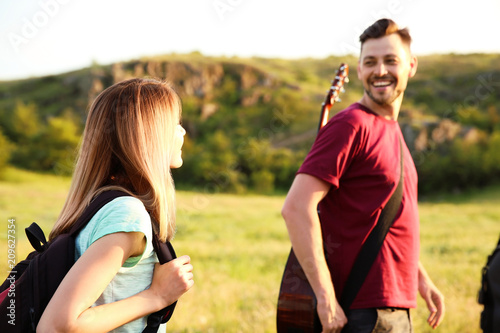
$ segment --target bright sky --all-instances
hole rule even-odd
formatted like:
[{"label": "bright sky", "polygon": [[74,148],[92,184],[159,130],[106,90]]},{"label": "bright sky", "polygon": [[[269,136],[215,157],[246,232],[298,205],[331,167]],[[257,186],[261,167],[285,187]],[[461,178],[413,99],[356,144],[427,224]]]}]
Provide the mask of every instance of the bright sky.
[{"label": "bright sky", "polygon": [[408,27],[414,40],[413,49],[415,54],[443,53],[500,52],[500,1],[494,0],[321,0],[183,0],[1,0],[0,8],[0,80],[59,73],[90,66],[93,60],[102,64],[160,54],[199,51],[207,55],[219,55],[247,57],[254,56],[291,58],[310,57],[322,58],[331,55],[356,54],[359,47],[358,35],[378,18],[387,17],[394,19],[399,25]]}]

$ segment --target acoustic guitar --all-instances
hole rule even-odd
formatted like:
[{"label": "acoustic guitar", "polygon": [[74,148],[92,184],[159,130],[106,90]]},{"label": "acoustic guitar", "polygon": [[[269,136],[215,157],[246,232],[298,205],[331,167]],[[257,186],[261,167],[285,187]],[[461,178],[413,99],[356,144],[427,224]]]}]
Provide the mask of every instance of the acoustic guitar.
[{"label": "acoustic guitar", "polygon": [[[281,283],[278,301],[277,314],[277,333],[315,333],[323,331],[317,312],[317,300],[304,272],[292,249],[290,253],[286,264]],[[340,101],[339,96],[340,92],[343,92],[343,85],[348,82],[348,73],[349,69],[347,64],[342,63],[337,71],[334,79],[322,105],[318,132],[328,122],[330,110],[335,102]]]}]

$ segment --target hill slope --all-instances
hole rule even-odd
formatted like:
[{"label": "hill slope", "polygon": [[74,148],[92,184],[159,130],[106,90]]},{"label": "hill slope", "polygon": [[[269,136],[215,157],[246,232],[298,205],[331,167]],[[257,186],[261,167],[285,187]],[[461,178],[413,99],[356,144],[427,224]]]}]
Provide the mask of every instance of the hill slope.
[{"label": "hill slope", "polygon": [[[141,59],[104,66],[98,65],[65,74],[0,83],[0,132],[9,140],[10,163],[22,167],[70,174],[76,145],[83,126],[88,105],[105,87],[127,78],[148,76],[166,79],[172,83],[183,100],[183,122],[188,132],[185,150],[185,166],[175,174],[182,183],[211,191],[220,190],[242,191],[249,187],[263,192],[288,187],[294,174],[314,139],[321,104],[335,72],[341,62],[347,62],[351,68],[350,81],[340,103],[333,106],[332,114],[362,97],[362,87],[356,76],[357,59],[351,56],[320,59],[215,58],[194,53],[183,55],[175,54]],[[421,190],[428,191],[437,187],[448,190],[483,184],[488,179],[500,179],[500,172],[495,168],[494,147],[499,121],[500,59],[498,55],[480,54],[462,55],[450,54],[420,57],[418,73],[409,83],[400,119],[407,143],[413,153],[421,177],[428,185]],[[461,162],[460,174],[454,174],[453,183],[448,185],[445,176]],[[487,168],[478,172],[477,167],[482,168],[486,162]]]}]

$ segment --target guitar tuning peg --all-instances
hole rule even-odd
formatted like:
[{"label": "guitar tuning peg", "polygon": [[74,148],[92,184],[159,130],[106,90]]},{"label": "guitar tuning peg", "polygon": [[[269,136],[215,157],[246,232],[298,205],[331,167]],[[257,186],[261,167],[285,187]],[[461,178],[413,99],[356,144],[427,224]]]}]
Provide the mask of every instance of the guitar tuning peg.
[{"label": "guitar tuning peg", "polygon": [[341,102],[341,100],[338,96],[335,100],[337,102]]},{"label": "guitar tuning peg", "polygon": [[349,78],[347,77],[345,77],[344,82],[347,83],[349,82]]},{"label": "guitar tuning peg", "polygon": [[342,87],[340,91],[341,93],[345,93],[345,89]]}]

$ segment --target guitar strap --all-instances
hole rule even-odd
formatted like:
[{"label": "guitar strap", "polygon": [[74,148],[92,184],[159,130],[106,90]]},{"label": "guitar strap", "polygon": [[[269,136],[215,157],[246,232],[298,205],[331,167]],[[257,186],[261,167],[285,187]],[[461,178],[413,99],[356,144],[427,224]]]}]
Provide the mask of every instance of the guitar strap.
[{"label": "guitar strap", "polygon": [[398,185],[388,202],[382,211],[376,225],[371,232],[362,247],[354,264],[342,293],[340,300],[340,304],[346,314],[365,280],[378,254],[388,232],[393,222],[401,204],[403,189],[403,148],[400,136],[399,138],[400,156],[400,177]]}]

